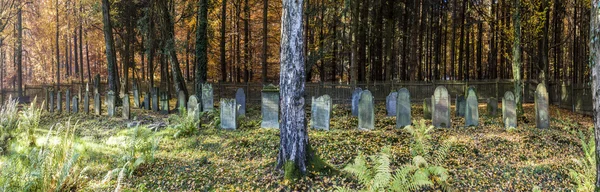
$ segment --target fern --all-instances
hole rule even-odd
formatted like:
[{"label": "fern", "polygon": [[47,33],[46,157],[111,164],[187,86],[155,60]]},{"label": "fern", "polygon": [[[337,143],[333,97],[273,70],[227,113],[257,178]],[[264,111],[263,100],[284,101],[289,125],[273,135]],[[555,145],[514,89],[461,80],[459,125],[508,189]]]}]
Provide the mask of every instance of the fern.
[{"label": "fern", "polygon": [[[573,162],[577,165],[577,169],[569,169],[569,175],[576,188],[576,191],[593,191],[595,188],[596,165],[595,152],[595,141],[592,133],[588,138],[580,130],[579,135],[581,146],[585,156],[580,159],[573,159]],[[592,129],[589,130],[592,132]]]},{"label": "fern", "polygon": [[201,117],[203,115],[202,111],[199,115],[192,114],[195,113],[193,111],[191,115],[184,109],[180,109],[180,115],[172,115],[169,119],[170,123],[174,124],[173,128],[177,131],[176,132],[173,136],[174,138],[185,137],[195,135],[197,134],[199,130],[198,129],[200,121],[197,117]]}]

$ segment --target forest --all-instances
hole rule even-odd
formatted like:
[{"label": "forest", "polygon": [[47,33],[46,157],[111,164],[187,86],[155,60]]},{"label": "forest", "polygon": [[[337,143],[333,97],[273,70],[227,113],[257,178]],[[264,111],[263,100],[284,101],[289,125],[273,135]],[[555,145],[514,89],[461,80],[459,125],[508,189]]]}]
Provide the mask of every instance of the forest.
[{"label": "forest", "polygon": [[600,77],[600,0],[239,0],[0,0],[0,191],[389,191],[600,191],[600,182]]}]

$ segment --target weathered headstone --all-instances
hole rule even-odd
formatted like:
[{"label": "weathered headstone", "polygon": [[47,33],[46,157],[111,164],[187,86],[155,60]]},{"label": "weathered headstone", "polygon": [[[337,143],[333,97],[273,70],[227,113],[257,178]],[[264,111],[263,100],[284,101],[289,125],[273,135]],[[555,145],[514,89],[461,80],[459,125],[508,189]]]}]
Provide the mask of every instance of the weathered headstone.
[{"label": "weathered headstone", "polygon": [[86,84],[86,90],[84,94],[84,112],[85,114],[89,114],[89,93],[90,95],[89,88],[89,84]]},{"label": "weathered headstone", "polygon": [[495,98],[495,97],[491,97],[487,99],[487,111],[489,116],[496,116],[498,108],[498,99]]},{"label": "weathered headstone", "polygon": [[187,99],[185,95],[184,91],[179,91],[178,94],[178,102],[177,100],[178,107],[178,111],[180,111],[187,108]]},{"label": "weathered headstone", "polygon": [[432,124],[436,127],[449,127],[451,126],[450,111],[450,97],[446,88],[442,86],[438,86],[435,90],[434,94],[432,97]]},{"label": "weathered headstone", "polygon": [[151,93],[148,92],[144,93],[144,109],[148,110],[152,109],[150,107],[150,94]]},{"label": "weathered headstone", "polygon": [[79,106],[79,100],[77,96],[74,96],[72,99],[72,112],[74,113],[78,113],[79,108],[78,104]]},{"label": "weathered headstone", "polygon": [[122,118],[127,120],[130,119],[130,101],[129,94],[126,94],[121,98],[123,103],[122,110]]},{"label": "weathered headstone", "polygon": [[160,97],[161,104],[160,102],[161,108],[161,114],[165,115],[169,113],[169,96],[167,92],[161,92]]},{"label": "weathered headstone", "polygon": [[49,95],[49,112],[53,113],[54,111],[54,92],[53,88],[50,88]]},{"label": "weathered headstone", "polygon": [[311,113],[311,127],[315,129],[324,130],[329,130],[331,109],[332,104],[330,95],[324,95],[315,99],[314,97],[312,98]]},{"label": "weathered headstone", "polygon": [[262,109],[261,108],[262,114],[262,119],[261,128],[272,128],[279,129],[279,105],[280,101],[279,94],[279,88],[271,84],[264,87],[262,91],[261,97]]},{"label": "weathered headstone", "polygon": [[423,109],[424,119],[431,119],[432,117],[432,102],[431,98],[428,97],[423,100]]},{"label": "weathered headstone", "polygon": [[66,113],[70,113],[70,106],[71,108],[70,101],[70,91],[71,90],[67,89],[65,95],[66,108],[65,109]]},{"label": "weathered headstone", "polygon": [[544,128],[549,128],[550,124],[549,108],[549,98],[548,93],[546,87],[542,84],[538,84],[538,85],[535,92],[535,104],[536,122],[537,128],[546,129]]},{"label": "weathered headstone", "polygon": [[96,92],[95,94],[94,92],[94,110],[96,115],[101,115],[101,99],[100,94]]},{"label": "weathered headstone", "polygon": [[58,90],[57,95],[57,112],[60,113],[62,112],[62,103],[61,96],[61,92],[62,91]]},{"label": "weathered headstone", "polygon": [[154,87],[151,92],[152,96],[151,100],[152,104],[152,110],[156,112],[158,112],[160,110],[159,107],[159,98],[158,93],[159,95],[159,89],[158,87]]},{"label": "weathered headstone", "polygon": [[455,102],[456,114],[456,116],[460,117],[464,117],[465,115],[466,101],[464,96],[462,95],[458,95]]},{"label": "weathered headstone", "polygon": [[352,94],[352,98],[351,105],[352,115],[354,116],[358,116],[358,106],[360,98],[360,94],[362,91],[362,89],[358,87],[357,87]]},{"label": "weathered headstone", "polygon": [[210,111],[214,109],[213,90],[212,84],[203,84],[202,87],[202,104],[203,110],[201,111],[207,112],[205,111]]},{"label": "weathered headstone", "polygon": [[222,129],[230,129],[235,130],[237,127],[237,111],[236,113],[237,105],[235,99],[226,99],[222,98],[220,101],[220,114],[221,124],[220,124]]},{"label": "weathered headstone", "polygon": [[397,110],[396,106],[398,93],[396,92],[391,92],[386,98],[386,108],[387,116],[396,116]]},{"label": "weathered headstone", "polygon": [[466,106],[465,111],[465,126],[478,126],[479,124],[478,102],[478,99],[474,88],[469,88],[467,92]]},{"label": "weathered headstone", "polygon": [[517,126],[516,106],[515,97],[513,93],[509,91],[507,91],[502,99],[502,120],[504,124],[505,128],[507,128],[511,127],[516,128]]},{"label": "weathered headstone", "polygon": [[113,117],[114,116],[115,108],[116,97],[114,92],[113,91],[109,91],[107,94],[106,99],[107,112],[109,117]]},{"label": "weathered headstone", "polygon": [[361,92],[358,107],[358,126],[359,130],[373,130],[374,128],[375,117],[374,110],[374,100],[372,95],[370,91],[368,90],[364,90],[366,91]]},{"label": "weathered headstone", "polygon": [[191,95],[187,103],[187,108],[188,116],[192,115],[197,119],[199,118],[200,110],[200,105],[199,105],[197,97],[195,95]]},{"label": "weathered headstone", "polygon": [[132,87],[133,89],[134,107],[141,108],[140,101],[140,96],[138,87],[137,83],[134,83]]},{"label": "weathered headstone", "polygon": [[412,124],[411,120],[412,116],[411,111],[411,107],[410,94],[408,90],[409,89],[403,88],[397,92],[396,105],[396,126],[397,128],[401,128]]},{"label": "weathered headstone", "polygon": [[236,92],[236,102],[238,106],[237,113],[238,116],[245,116],[246,110],[246,96],[243,89],[242,88],[238,88]]}]

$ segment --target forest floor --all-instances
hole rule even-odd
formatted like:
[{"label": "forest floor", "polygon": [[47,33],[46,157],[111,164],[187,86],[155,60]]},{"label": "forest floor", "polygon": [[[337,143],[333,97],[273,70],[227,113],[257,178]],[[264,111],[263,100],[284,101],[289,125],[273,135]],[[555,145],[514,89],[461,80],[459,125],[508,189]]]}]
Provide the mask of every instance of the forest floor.
[{"label": "forest floor", "polygon": [[[434,147],[446,138],[453,136],[457,138],[443,164],[450,173],[450,184],[459,191],[530,191],[536,186],[545,191],[560,191],[573,189],[574,185],[569,177],[569,170],[576,168],[573,159],[584,157],[577,132],[592,134],[589,130],[593,125],[591,117],[573,113],[553,106],[549,110],[552,118],[550,129],[536,129],[533,104],[524,104],[525,116],[518,120],[518,128],[513,131],[506,131],[501,124],[501,117],[489,117],[484,104],[479,106],[480,126],[464,128],[464,118],[455,116],[452,106],[452,128],[436,129],[432,132]],[[335,174],[309,173],[307,177],[294,183],[282,181],[283,175],[275,168],[279,144],[279,130],[260,128],[260,106],[248,106],[247,116],[240,120],[240,127],[234,131],[221,130],[210,126],[204,127],[197,135],[179,138],[174,138],[169,128],[162,128],[156,133],[162,136],[154,161],[142,165],[129,177],[124,178],[122,185],[125,189],[135,191],[278,191],[299,190],[332,191],[336,186],[359,187],[358,181],[345,174]],[[376,107],[376,128],[372,131],[357,131],[357,118],[350,115],[349,106],[334,105],[329,132],[309,129],[310,144],[320,157],[335,168],[340,170],[353,160],[360,151],[367,155],[377,154],[384,146],[390,146],[392,155],[391,164],[394,170],[411,159],[408,145],[411,136],[403,130],[395,128],[395,117],[385,117],[385,105],[381,104]],[[119,164],[121,151],[112,144],[127,128],[128,123],[140,121],[144,124],[169,123],[169,116],[134,108],[132,115],[136,120],[127,120],[89,115],[44,115],[40,128],[47,129],[57,122],[80,122],[76,134],[79,142],[86,146],[87,155],[80,159],[90,168],[90,190],[99,191],[114,190],[117,181],[103,182],[108,172],[123,165]],[[422,119],[422,105],[414,103],[413,108],[413,124]]]}]

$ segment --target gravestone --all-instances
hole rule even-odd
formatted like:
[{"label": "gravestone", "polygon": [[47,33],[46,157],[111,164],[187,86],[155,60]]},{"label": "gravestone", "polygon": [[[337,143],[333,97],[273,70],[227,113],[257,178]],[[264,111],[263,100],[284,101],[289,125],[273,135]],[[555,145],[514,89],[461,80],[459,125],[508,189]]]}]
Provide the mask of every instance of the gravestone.
[{"label": "gravestone", "polygon": [[150,94],[151,93],[148,92],[144,93],[144,109],[148,110],[152,109],[150,107]]},{"label": "gravestone", "polygon": [[434,94],[432,97],[432,124],[436,127],[449,127],[451,126],[450,111],[450,97],[446,88],[442,86],[438,86],[435,90]]},{"label": "gravestone", "polygon": [[228,129],[235,130],[237,127],[237,111],[236,113],[237,105],[235,99],[226,99],[222,98],[220,101],[220,114],[221,124],[220,124],[222,129]]},{"label": "gravestone", "polygon": [[134,106],[134,107],[141,108],[140,101],[140,96],[138,87],[137,83],[133,83],[133,90],[134,104],[133,102]]},{"label": "gravestone", "polygon": [[78,113],[79,108],[78,104],[79,100],[77,96],[74,96],[72,99],[72,112],[74,113]]},{"label": "gravestone", "polygon": [[98,74],[97,73],[94,77],[94,82],[93,80],[94,86],[94,93],[100,93],[100,75]]},{"label": "gravestone", "polygon": [[398,93],[396,92],[391,92],[386,98],[386,106],[387,116],[396,116],[397,110],[396,106]]},{"label": "gravestone", "polygon": [[54,111],[54,92],[53,88],[50,88],[49,95],[49,112],[53,113]]},{"label": "gravestone", "polygon": [[397,92],[396,105],[396,126],[397,128],[401,128],[412,124],[411,119],[412,118],[411,109],[410,94],[408,90],[409,89],[403,88]]},{"label": "gravestone", "polygon": [[86,84],[86,90],[84,94],[84,112],[85,114],[89,114],[89,92],[90,94],[89,89],[89,84]]},{"label": "gravestone", "polygon": [[474,88],[469,88],[467,92],[466,104],[465,113],[465,126],[478,126],[479,122],[478,103],[478,99]]},{"label": "gravestone", "polygon": [[373,130],[374,128],[375,117],[374,110],[374,100],[372,95],[370,91],[366,90],[360,93],[360,98],[358,106],[358,126],[359,130]]},{"label": "gravestone", "polygon": [[123,103],[122,110],[122,118],[125,119],[129,120],[130,118],[130,101],[129,94],[123,94],[125,95],[121,98]]},{"label": "gravestone", "polygon": [[94,110],[96,115],[101,115],[101,99],[100,94],[96,92],[95,94],[94,92]]},{"label": "gravestone", "polygon": [[185,95],[184,91],[179,91],[178,94],[178,102],[177,100],[178,106],[178,111],[180,111],[187,108],[187,99]]},{"label": "gravestone", "polygon": [[423,109],[424,119],[431,119],[432,117],[432,102],[431,98],[425,98],[423,101]]},{"label": "gravestone", "polygon": [[191,95],[187,103],[187,108],[188,116],[192,115],[196,117],[193,119],[199,119],[200,111],[200,105],[199,105],[197,97],[195,95]]},{"label": "gravestone", "polygon": [[279,88],[271,84],[264,87],[261,94],[262,112],[262,119],[261,128],[272,128],[279,129],[279,105],[280,101],[279,94]]},{"label": "gravestone", "polygon": [[542,84],[538,84],[538,85],[535,92],[535,106],[536,122],[537,128],[546,129],[544,128],[549,128],[550,124],[549,109],[548,110],[549,104],[549,100],[548,93],[546,87]]},{"label": "gravestone", "polygon": [[65,95],[65,111],[66,113],[70,113],[70,106],[71,108],[70,101],[70,91],[71,90],[67,89]]},{"label": "gravestone", "polygon": [[498,108],[498,99],[494,98],[496,97],[492,97],[487,99],[487,111],[489,116],[496,116]]},{"label": "gravestone", "polygon": [[151,95],[152,94],[151,100],[152,104],[152,110],[156,112],[158,112],[160,110],[159,107],[159,98],[158,100],[159,88],[157,87],[153,87],[151,93],[152,91]]},{"label": "gravestone", "polygon": [[57,112],[60,113],[62,112],[62,107],[61,92],[62,91],[58,90],[57,95]]},{"label": "gravestone", "polygon": [[107,112],[109,117],[113,117],[114,116],[115,108],[116,97],[114,92],[113,91],[109,91],[107,94],[106,100]]},{"label": "gravestone", "polygon": [[311,114],[311,127],[315,129],[328,131],[329,130],[331,109],[332,104],[331,97],[328,95],[323,95],[323,96],[316,98],[312,97]]},{"label": "gravestone", "polygon": [[169,96],[167,92],[161,92],[160,97],[161,104],[160,102],[161,109],[160,113],[164,115],[168,114],[169,112]]},{"label": "gravestone", "polygon": [[466,101],[464,96],[462,95],[458,95],[456,99],[455,105],[456,111],[456,116],[460,117],[464,117],[465,115]]},{"label": "gravestone", "polygon": [[237,113],[238,116],[245,116],[246,112],[246,96],[243,89],[242,88],[238,88],[236,92],[236,102],[238,106]]},{"label": "gravestone", "polygon": [[357,87],[352,94],[352,99],[351,103],[352,107],[351,109],[352,111],[352,115],[354,116],[358,116],[358,106],[360,98],[360,94],[362,91],[362,89],[358,87]]},{"label": "gravestone", "polygon": [[202,104],[203,110],[201,111],[207,112],[205,111],[210,111],[214,109],[213,90],[212,84],[203,84],[202,87]]},{"label": "gravestone", "polygon": [[517,126],[517,121],[516,106],[515,97],[513,93],[509,91],[506,91],[502,100],[502,120],[504,124],[505,128],[507,128],[511,127],[516,128]]}]

